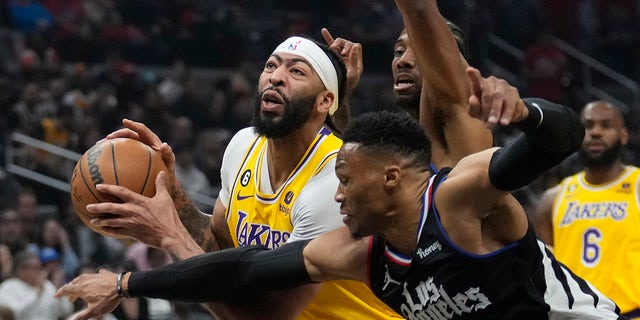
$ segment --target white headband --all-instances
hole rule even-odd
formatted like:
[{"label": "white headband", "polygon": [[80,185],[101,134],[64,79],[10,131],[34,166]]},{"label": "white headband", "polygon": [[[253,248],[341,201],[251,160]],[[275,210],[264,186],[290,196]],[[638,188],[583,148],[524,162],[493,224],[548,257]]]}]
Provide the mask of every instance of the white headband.
[{"label": "white headband", "polygon": [[283,42],[275,49],[273,53],[289,53],[301,56],[309,62],[312,67],[319,76],[326,89],[334,93],[335,98],[332,105],[329,110],[329,114],[332,115],[338,108],[338,79],[336,69],[327,55],[319,46],[312,41],[301,37],[294,37],[289,38]]}]

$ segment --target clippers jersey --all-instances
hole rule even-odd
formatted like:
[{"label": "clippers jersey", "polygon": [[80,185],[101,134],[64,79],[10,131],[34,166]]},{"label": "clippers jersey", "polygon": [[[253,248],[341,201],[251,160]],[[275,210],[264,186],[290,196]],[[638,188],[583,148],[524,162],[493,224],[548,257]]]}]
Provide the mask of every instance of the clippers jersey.
[{"label": "clippers jersey", "polygon": [[589,281],[617,303],[623,313],[629,312],[640,307],[640,204],[638,196],[640,185],[640,169],[633,166],[627,166],[620,176],[613,181],[602,185],[593,185],[586,182],[584,171],[564,179],[553,205],[553,223],[554,255],[578,275]]},{"label": "clippers jersey", "polygon": [[448,237],[440,222],[433,200],[437,187],[445,178],[450,169],[446,168],[431,178],[423,198],[423,209],[419,223],[417,249],[411,257],[400,254],[391,247],[379,236],[372,236],[370,259],[370,284],[375,294],[407,319],[500,319],[617,319],[615,304],[555,260],[553,256],[536,237],[531,226],[523,238],[495,252],[481,255],[465,252],[456,246]]},{"label": "clippers jersey", "polygon": [[[266,164],[267,139],[262,136],[255,137],[245,154],[229,193],[226,215],[227,221],[235,246],[262,245],[272,249],[280,246],[288,240],[294,228],[293,218],[296,202],[309,184],[310,180],[317,176],[329,162],[331,167],[329,172],[323,170],[322,174],[330,174],[335,178],[333,169],[335,158],[343,142],[324,128],[316,137],[307,150],[299,163],[281,187],[273,193],[265,193],[260,190],[261,178],[268,177],[263,170],[268,170]],[[297,319],[399,319],[400,317],[374,295],[364,283],[355,281],[332,281],[324,284],[317,295]],[[336,228],[342,224],[337,207],[335,212],[328,211],[320,214],[335,215]],[[334,194],[336,189],[321,191]]]}]

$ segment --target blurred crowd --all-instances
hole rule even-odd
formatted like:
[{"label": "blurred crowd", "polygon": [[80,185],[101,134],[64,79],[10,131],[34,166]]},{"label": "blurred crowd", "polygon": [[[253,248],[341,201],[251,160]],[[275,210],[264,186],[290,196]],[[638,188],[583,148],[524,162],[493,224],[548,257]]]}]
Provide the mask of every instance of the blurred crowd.
[{"label": "blurred crowd", "polygon": [[[129,240],[118,240],[100,236],[83,225],[75,215],[67,193],[6,171],[10,162],[59,180],[68,181],[75,162],[10,141],[10,133],[20,133],[81,154],[106,134],[120,128],[123,117],[143,122],[172,146],[177,158],[177,176],[190,193],[216,198],[220,181],[219,170],[223,150],[235,131],[250,124],[254,106],[255,84],[268,50],[290,34],[306,34],[320,40],[320,27],[327,27],[334,35],[363,43],[365,70],[361,84],[351,98],[352,114],[393,107],[390,72],[393,44],[403,25],[393,1],[336,0],[312,1],[148,0],[6,0],[0,8],[0,123],[2,154],[10,150],[13,157],[0,159],[0,284],[16,278],[41,290],[53,290],[82,272],[95,272],[98,266],[113,269],[148,269],[171,261],[164,253]],[[524,52],[524,61],[511,67],[519,77],[521,95],[543,97],[580,109],[590,98],[572,81],[580,72],[548,39],[557,36],[637,82],[640,77],[640,36],[640,1],[615,0],[459,0],[439,2],[443,14],[466,30],[470,46],[470,62],[486,74],[492,70],[484,63],[490,53],[486,38],[491,31]],[[200,307],[146,299],[136,299],[113,312],[116,319],[208,319]],[[59,301],[45,301],[39,306],[25,305],[26,297],[13,312],[15,319],[64,319],[82,305],[67,305]],[[572,158],[521,193],[520,201],[532,203],[543,190],[579,168],[576,160]],[[640,165],[637,105],[632,105],[625,118],[633,136],[625,162]],[[507,130],[498,134],[499,145],[509,139],[511,133]],[[51,317],[37,318],[48,313],[48,307],[58,311]],[[201,205],[203,211],[210,211],[213,202]],[[11,314],[0,307],[0,320],[6,320],[4,314]]]}]

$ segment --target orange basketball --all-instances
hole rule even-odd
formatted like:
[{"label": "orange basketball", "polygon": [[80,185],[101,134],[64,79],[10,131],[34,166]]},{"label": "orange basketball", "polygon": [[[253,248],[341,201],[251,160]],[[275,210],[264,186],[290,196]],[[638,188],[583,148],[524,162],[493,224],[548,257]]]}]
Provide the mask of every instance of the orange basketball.
[{"label": "orange basketball", "polygon": [[78,161],[73,171],[70,184],[71,190],[71,199],[76,212],[81,220],[91,229],[106,236],[120,238],[122,237],[99,229],[90,224],[90,219],[100,217],[86,211],[86,205],[101,202],[122,202],[118,198],[98,192],[94,185],[102,183],[123,186],[133,191],[148,197],[155,196],[155,179],[157,174],[166,168],[159,153],[137,140],[125,138],[117,138],[102,141],[86,151]]}]

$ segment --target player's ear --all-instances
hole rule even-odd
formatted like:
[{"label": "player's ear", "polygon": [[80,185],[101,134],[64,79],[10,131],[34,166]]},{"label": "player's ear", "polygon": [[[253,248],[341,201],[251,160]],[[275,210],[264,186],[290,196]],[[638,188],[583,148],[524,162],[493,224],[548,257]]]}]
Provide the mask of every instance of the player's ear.
[{"label": "player's ear", "polygon": [[624,146],[626,146],[628,142],[629,138],[629,134],[627,129],[624,127],[620,129],[620,143]]},{"label": "player's ear", "polygon": [[318,109],[318,111],[323,113],[326,112],[328,113],[332,105],[334,100],[337,99],[337,98],[334,93],[328,90],[325,90],[319,94],[316,100],[316,104]]},{"label": "player's ear", "polygon": [[386,187],[393,187],[397,186],[400,181],[401,178],[400,169],[397,165],[393,165],[385,167],[384,172],[384,183]]}]

